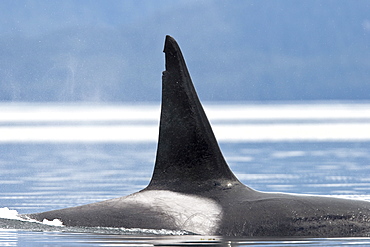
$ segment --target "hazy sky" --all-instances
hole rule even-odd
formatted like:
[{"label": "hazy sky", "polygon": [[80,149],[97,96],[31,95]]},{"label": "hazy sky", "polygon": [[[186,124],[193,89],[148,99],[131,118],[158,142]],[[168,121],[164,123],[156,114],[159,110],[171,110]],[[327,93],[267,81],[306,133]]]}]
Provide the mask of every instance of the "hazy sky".
[{"label": "hazy sky", "polygon": [[320,1],[272,0],[206,1],[188,0],[184,1],[162,0],[158,1],[144,0],[121,1],[109,0],[68,0],[58,1],[36,0],[1,0],[0,6],[0,85],[4,91],[0,93],[0,100],[66,100],[70,99],[105,100],[159,99],[161,72],[164,68],[162,51],[165,34],[170,34],[179,42],[197,88],[205,99],[216,100],[235,100],[368,99],[370,68],[368,63],[370,39],[370,1],[331,0]]}]

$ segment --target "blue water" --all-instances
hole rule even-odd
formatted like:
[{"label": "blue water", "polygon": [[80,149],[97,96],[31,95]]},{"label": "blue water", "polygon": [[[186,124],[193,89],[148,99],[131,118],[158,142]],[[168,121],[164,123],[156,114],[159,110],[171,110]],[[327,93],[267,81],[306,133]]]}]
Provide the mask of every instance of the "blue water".
[{"label": "blue water", "polygon": [[[143,188],[148,184],[152,173],[157,144],[149,138],[148,141],[74,141],[37,141],[33,140],[0,142],[0,208],[7,207],[20,213],[38,212],[84,204],[127,195]],[[370,200],[370,140],[295,140],[221,141],[220,146],[231,168],[242,182],[255,189],[265,191],[325,195]],[[365,246],[370,244],[370,238],[304,239],[273,239],[269,240],[247,239],[227,239],[211,236],[170,236],[166,233],[141,232],[107,229],[86,230],[81,228],[64,228],[22,223],[15,220],[1,219],[0,224],[0,246],[126,246],[179,245],[214,245],[237,246],[248,245],[271,246],[294,246],[304,244],[310,246]],[[23,119],[17,122],[13,119],[2,123],[0,126],[62,126],[66,124],[53,121],[40,123],[40,119],[29,122]],[[369,124],[368,116],[358,116],[362,123]],[[291,125],[295,121],[297,126],[303,122],[289,119]],[[140,120],[156,126],[156,121]],[[80,124],[74,120],[68,124],[76,126]],[[228,119],[228,124],[233,124],[233,119]],[[105,127],[116,126],[110,122]],[[357,119],[350,118],[351,125]],[[94,126],[96,121],[87,123]],[[240,119],[234,123],[240,124]],[[113,121],[125,121],[121,119]]]}]

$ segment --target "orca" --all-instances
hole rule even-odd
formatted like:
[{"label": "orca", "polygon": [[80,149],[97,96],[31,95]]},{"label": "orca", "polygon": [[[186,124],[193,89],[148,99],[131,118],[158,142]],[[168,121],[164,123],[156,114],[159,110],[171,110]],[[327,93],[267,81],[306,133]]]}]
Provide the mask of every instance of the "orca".
[{"label": "orca", "polygon": [[25,215],[21,216],[41,221],[59,219],[67,226],[135,228],[181,230],[203,235],[249,237],[335,237],[370,236],[370,202],[319,196],[259,192],[241,183],[230,169],[223,156],[208,120],[197,95],[180,49],[174,38],[166,36],[164,49],[165,57],[165,70],[162,77],[162,98],[158,145],[154,170],[148,186],[142,190],[127,196],[75,207]]}]

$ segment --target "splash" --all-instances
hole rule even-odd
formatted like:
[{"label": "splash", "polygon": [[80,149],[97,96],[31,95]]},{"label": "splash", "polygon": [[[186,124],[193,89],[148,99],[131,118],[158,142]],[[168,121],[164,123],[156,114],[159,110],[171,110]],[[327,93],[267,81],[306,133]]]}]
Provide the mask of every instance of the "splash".
[{"label": "splash", "polygon": [[27,217],[20,217],[19,213],[16,210],[12,210],[6,207],[2,208],[0,208],[0,218],[14,220],[24,221],[29,222],[42,224],[50,226],[63,226],[63,222],[62,221],[58,219],[54,219],[51,221],[45,219],[41,222],[35,220]]},{"label": "splash", "polygon": [[5,207],[4,208],[0,208],[0,218],[8,219],[23,220],[17,215],[19,215],[17,211],[15,210],[10,210],[9,208]]}]

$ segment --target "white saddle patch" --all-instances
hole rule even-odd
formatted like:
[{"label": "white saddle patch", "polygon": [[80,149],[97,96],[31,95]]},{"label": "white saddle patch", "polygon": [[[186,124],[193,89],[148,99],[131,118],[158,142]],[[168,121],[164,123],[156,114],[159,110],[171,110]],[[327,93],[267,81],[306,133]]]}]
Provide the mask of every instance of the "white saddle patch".
[{"label": "white saddle patch", "polygon": [[217,229],[222,218],[222,207],[214,201],[208,198],[205,198],[193,195],[189,195],[165,190],[156,190],[154,191],[146,191],[135,193],[124,198],[125,203],[131,203],[134,205],[142,205],[151,208],[151,210],[158,211],[158,213],[167,215],[173,219],[178,229],[184,230],[203,235],[213,235]]}]

